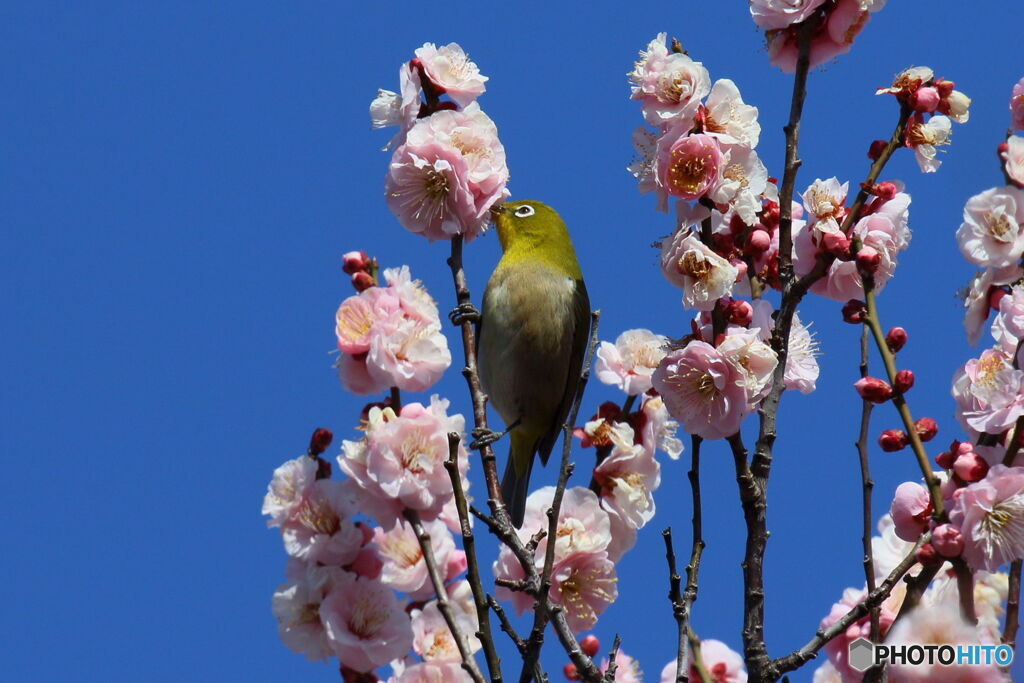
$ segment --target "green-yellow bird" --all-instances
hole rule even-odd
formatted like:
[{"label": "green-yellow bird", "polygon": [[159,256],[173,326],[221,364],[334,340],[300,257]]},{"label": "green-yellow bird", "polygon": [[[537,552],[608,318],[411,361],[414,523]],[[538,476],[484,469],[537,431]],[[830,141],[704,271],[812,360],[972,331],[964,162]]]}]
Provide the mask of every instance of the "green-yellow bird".
[{"label": "green-yellow bird", "polygon": [[502,483],[502,496],[516,527],[522,524],[534,457],[538,454],[545,465],[559,434],[577,390],[581,366],[589,336],[590,303],[568,231],[558,213],[538,201],[510,201],[494,210],[496,227],[503,254],[485,289],[479,336],[479,369],[484,390],[510,432],[511,448]]}]

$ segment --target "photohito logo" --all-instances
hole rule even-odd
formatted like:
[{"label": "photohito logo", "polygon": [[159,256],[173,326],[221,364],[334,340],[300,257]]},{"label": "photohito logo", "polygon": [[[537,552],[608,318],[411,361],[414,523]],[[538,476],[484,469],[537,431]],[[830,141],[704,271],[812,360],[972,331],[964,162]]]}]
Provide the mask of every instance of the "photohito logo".
[{"label": "photohito logo", "polygon": [[918,644],[902,645],[876,645],[864,638],[858,638],[850,643],[848,651],[850,666],[857,671],[862,672],[874,665],[885,663],[892,664],[959,666],[981,666],[994,664],[1001,667],[1007,666],[1013,661],[1014,655],[1013,649],[1008,645],[982,645],[978,644],[940,645],[933,644],[923,645]]}]

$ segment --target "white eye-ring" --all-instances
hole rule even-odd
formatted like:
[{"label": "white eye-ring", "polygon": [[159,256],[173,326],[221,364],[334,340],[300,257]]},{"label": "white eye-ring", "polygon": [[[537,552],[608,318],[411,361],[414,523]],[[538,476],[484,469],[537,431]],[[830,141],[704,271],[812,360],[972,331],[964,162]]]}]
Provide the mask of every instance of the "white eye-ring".
[{"label": "white eye-ring", "polygon": [[527,217],[531,216],[535,214],[535,210],[532,206],[528,205],[520,205],[514,212],[516,216],[521,217]]}]

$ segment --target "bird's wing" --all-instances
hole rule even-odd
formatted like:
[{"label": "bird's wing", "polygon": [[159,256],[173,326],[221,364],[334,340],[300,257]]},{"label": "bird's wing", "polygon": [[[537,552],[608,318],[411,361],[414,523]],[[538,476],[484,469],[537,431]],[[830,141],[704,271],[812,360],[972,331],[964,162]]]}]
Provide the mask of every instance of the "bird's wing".
[{"label": "bird's wing", "polygon": [[537,448],[542,464],[546,464],[561,431],[575,397],[579,384],[582,363],[585,355],[590,335],[590,302],[583,279],[576,279],[573,300],[574,329],[570,361],[568,365],[564,392],[556,419],[538,443]]}]

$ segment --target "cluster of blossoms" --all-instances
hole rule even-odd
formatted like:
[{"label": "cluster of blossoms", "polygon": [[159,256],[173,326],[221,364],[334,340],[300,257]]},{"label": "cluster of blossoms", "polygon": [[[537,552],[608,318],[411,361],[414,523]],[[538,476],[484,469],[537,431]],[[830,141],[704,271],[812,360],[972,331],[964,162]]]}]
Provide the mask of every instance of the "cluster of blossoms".
[{"label": "cluster of blossoms", "polygon": [[509,176],[503,147],[498,138],[496,126],[475,101],[485,90],[486,78],[457,43],[438,48],[430,42],[415,50],[415,57],[399,69],[400,92],[381,90],[370,106],[371,123],[376,128],[397,126],[399,131],[389,144],[395,146],[385,180],[385,194],[388,206],[403,227],[432,241],[449,239],[460,234],[469,242],[488,225],[490,207],[509,196],[506,187]]},{"label": "cluster of blossoms", "polygon": [[788,73],[794,73],[799,53],[799,32],[802,26],[810,31],[809,64],[814,67],[849,51],[856,37],[869,19],[871,14],[883,8],[886,0],[750,0],[750,10],[754,23],[765,32],[766,42],[771,64]]},{"label": "cluster of blossoms", "polygon": [[[720,641],[711,639],[701,641],[699,648],[702,661],[707,674],[714,683],[747,683],[747,674],[742,656]],[[616,669],[614,676],[615,683],[642,683],[644,678],[638,661],[621,650],[615,654]],[[674,683],[677,679],[677,662],[674,658],[664,666],[660,674],[659,683]],[[590,635],[580,640],[580,647],[587,656],[594,657],[599,653],[600,643],[596,637]],[[572,681],[581,679],[575,664],[570,663],[565,665],[563,672],[566,679]],[[691,664],[687,678],[692,681],[702,680],[696,667]],[[606,657],[601,661],[599,671],[606,675],[611,661]],[[687,661],[694,662],[692,647]]]},{"label": "cluster of blossoms", "polygon": [[[1008,577],[1006,573],[981,570],[974,573],[974,603],[978,624],[972,626],[962,617],[956,579],[951,566],[926,545],[917,555],[920,562],[910,567],[909,576],[917,576],[924,568],[924,564],[940,564],[938,576],[930,585],[915,608],[893,626],[907,595],[906,583],[900,582],[880,607],[879,620],[880,632],[886,643],[895,645],[921,643],[996,645],[1000,642],[1000,618],[1008,592]],[[945,667],[902,663],[887,667],[888,680],[898,683],[933,681],[983,681],[1002,682],[1008,680],[998,666],[955,666]],[[865,616],[824,646],[828,659],[814,674],[815,683],[851,683],[862,680],[864,674],[853,669],[848,662],[849,644],[860,638],[869,638],[871,621]],[[892,516],[884,515],[878,524],[879,536],[872,537],[875,583],[880,583],[907,554],[913,551],[917,535],[910,541],[894,510]],[[868,595],[866,588],[847,588],[819,627],[825,629],[833,625]]]},{"label": "cluster of blossoms", "polygon": [[[337,343],[340,354],[337,366],[344,389],[357,394],[372,394],[394,387],[408,391],[425,391],[437,381],[452,362],[446,338],[442,332],[437,306],[418,280],[413,280],[408,267],[385,269],[383,275],[385,287],[376,283],[375,264],[373,270],[353,270],[353,283],[359,292],[343,301],[335,315]],[[358,264],[370,262],[362,252],[352,252],[344,256],[346,273]]]},{"label": "cluster of blossoms", "polygon": [[[950,144],[951,122],[964,123],[968,122],[970,99],[965,94],[955,89],[952,81],[934,77],[933,71],[927,67],[911,67],[900,73],[889,87],[877,89],[876,94],[892,94],[910,114],[903,135],[904,146],[914,150],[917,162],[922,172],[935,172],[942,163],[936,157],[938,147]],[[879,140],[873,143],[869,156],[885,145],[885,141]]]}]

